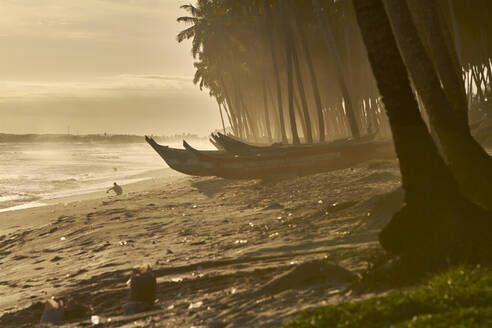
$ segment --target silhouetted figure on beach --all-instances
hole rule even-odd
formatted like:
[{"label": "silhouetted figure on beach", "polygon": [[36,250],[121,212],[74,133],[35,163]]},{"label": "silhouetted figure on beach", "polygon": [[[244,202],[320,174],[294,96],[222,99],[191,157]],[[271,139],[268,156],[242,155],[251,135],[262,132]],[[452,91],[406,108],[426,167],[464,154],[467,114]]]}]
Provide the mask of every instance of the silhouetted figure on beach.
[{"label": "silhouetted figure on beach", "polygon": [[122,187],[115,182],[114,183],[113,187],[107,190],[107,194],[108,193],[112,190],[117,194],[115,195],[120,195],[124,192],[123,191]]}]

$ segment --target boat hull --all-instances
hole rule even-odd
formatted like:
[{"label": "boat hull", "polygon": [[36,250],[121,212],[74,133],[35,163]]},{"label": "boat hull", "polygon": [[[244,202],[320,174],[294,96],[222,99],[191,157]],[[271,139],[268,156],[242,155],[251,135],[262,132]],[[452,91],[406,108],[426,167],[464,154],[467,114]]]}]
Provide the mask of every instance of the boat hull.
[{"label": "boat hull", "polygon": [[377,142],[349,145],[332,146],[321,151],[311,148],[300,149],[296,151],[278,152],[270,154],[238,155],[233,155],[226,152],[216,151],[199,151],[184,142],[185,150],[160,145],[151,138],[146,137],[147,141],[172,169],[188,175],[201,176],[215,176],[230,179],[258,179],[282,176],[299,176],[347,168],[369,160],[395,158],[392,143],[388,142]]},{"label": "boat hull", "polygon": [[160,145],[151,138],[147,137],[146,136],[146,140],[149,144],[160,156],[168,165],[171,168],[177,171],[188,175],[199,176],[209,176],[214,174],[206,169],[206,165],[199,161],[195,155],[183,149],[177,149],[166,146]]},{"label": "boat hull", "polygon": [[219,158],[210,155],[197,150],[185,143],[185,148],[194,154],[206,167],[208,172],[216,176],[231,179],[249,179],[264,178],[283,175],[292,175],[296,176],[305,175],[347,168],[370,160],[379,159],[391,159],[396,157],[391,142],[370,142],[348,145],[333,146],[322,151],[310,148],[272,154],[258,154],[247,156],[234,156]]},{"label": "boat hull", "polygon": [[333,147],[362,143],[373,141],[376,136],[375,133],[364,136],[358,139],[353,139],[345,138],[331,141],[326,143],[291,145],[274,144],[267,146],[252,145],[229,136],[223,134],[219,132],[215,135],[212,134],[212,138],[215,144],[217,144],[221,146],[223,150],[233,154],[243,155],[254,154],[272,154],[285,152],[285,153],[301,151],[309,149],[322,152]]}]

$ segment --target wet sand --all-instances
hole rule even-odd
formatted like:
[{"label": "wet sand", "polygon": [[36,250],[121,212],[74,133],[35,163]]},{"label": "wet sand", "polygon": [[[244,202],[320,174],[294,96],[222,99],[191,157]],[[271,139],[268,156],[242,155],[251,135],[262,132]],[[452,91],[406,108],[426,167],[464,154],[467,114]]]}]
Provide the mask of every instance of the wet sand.
[{"label": "wet sand", "polygon": [[[126,186],[123,196],[107,196],[104,192],[53,201],[52,205],[0,214],[0,299],[0,327],[32,326],[40,321],[44,301],[52,296],[61,297],[71,296],[92,307],[94,315],[99,315],[106,326],[213,327],[273,327],[296,314],[299,310],[331,303],[350,300],[356,297],[347,288],[360,272],[366,268],[371,251],[378,247],[377,234],[401,204],[400,177],[396,161],[366,163],[349,169],[303,177],[295,177],[271,181],[233,181],[210,177],[202,178],[185,176],[166,169],[150,173],[151,179]],[[150,263],[158,280],[157,303],[152,311],[129,316],[124,314],[123,307],[129,300],[127,281],[134,266]],[[90,323],[89,317],[66,325],[81,326]]]}]

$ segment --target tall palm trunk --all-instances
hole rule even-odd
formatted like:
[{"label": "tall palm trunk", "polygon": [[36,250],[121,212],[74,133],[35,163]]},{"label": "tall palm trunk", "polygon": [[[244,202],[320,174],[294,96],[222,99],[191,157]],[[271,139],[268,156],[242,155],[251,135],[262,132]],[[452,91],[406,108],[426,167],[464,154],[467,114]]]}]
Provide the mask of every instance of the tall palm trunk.
[{"label": "tall palm trunk", "polygon": [[[313,143],[313,137],[312,128],[306,96],[302,75],[299,60],[297,49],[294,40],[294,36],[291,28],[291,24],[286,24],[285,28],[291,37],[288,40],[292,53],[292,59],[294,66],[298,88],[302,106],[302,114],[304,122],[304,135],[308,143]],[[289,21],[294,19],[295,15],[290,14],[292,9],[293,9],[292,2],[286,5],[287,18]]]},{"label": "tall palm trunk", "polygon": [[250,112],[248,107],[244,99],[244,97],[243,93],[239,87],[238,88],[238,94],[242,110],[244,113],[247,124],[250,134],[250,139],[251,137],[254,141],[258,141],[259,134],[257,124],[256,126],[257,120],[255,120]]},{"label": "tall palm trunk", "polygon": [[236,135],[235,131],[236,131],[234,124],[228,109],[227,103],[223,102],[222,105],[227,117],[229,123],[231,127],[234,134]]},{"label": "tall palm trunk", "polygon": [[223,117],[221,104],[217,99],[217,102],[219,110],[221,120],[224,134],[226,134],[225,124],[224,123],[224,119]]},{"label": "tall palm trunk", "polygon": [[[293,144],[300,144],[295,114],[294,105],[294,99],[293,76],[293,54],[292,43],[290,37],[288,27],[288,23],[284,20],[282,24],[284,36],[284,41],[286,49],[286,65],[287,73],[288,95],[288,110],[290,122]],[[282,2],[280,6],[283,6]]]},{"label": "tall palm trunk", "polygon": [[231,117],[234,134],[239,137],[242,138],[242,132],[241,128],[237,114],[232,106],[232,101],[223,77],[221,73],[219,76],[221,85],[224,92],[225,97]]},{"label": "tall palm trunk", "polygon": [[305,134],[306,141],[309,143],[313,143],[313,137],[311,121],[309,114],[308,106],[301,72],[297,51],[295,44],[291,39],[292,58],[295,70],[297,81],[298,87],[298,91],[300,96],[301,102],[302,115],[304,120]]},{"label": "tall palm trunk", "polygon": [[[311,86],[313,91],[317,114],[318,121],[319,137],[319,142],[325,142],[325,128],[321,98],[318,83],[307,40],[304,33],[302,32],[302,28],[300,27],[297,19],[297,15],[292,15],[293,19],[293,27],[298,39],[301,41],[301,47],[303,51],[307,66],[310,74],[311,82]],[[293,3],[291,0],[291,6]]]},{"label": "tall palm trunk", "polygon": [[293,140],[293,144],[300,144],[300,141],[298,133],[296,120],[294,108],[294,96],[293,79],[292,50],[290,44],[287,39],[289,37],[287,33],[285,33],[286,45],[286,50],[287,62],[286,66],[287,72],[288,96],[288,110],[290,122],[292,138]]},{"label": "tall palm trunk", "polygon": [[239,88],[238,89],[237,88],[238,92],[239,101],[244,117],[245,125],[247,129],[248,133],[248,139],[251,140],[257,141],[257,131],[255,123],[257,121],[253,119],[244,100],[244,98],[243,94]]},{"label": "tall palm trunk", "polygon": [[453,0],[448,0],[448,4],[450,13],[451,21],[453,30],[454,42],[456,49],[456,51],[460,65],[463,65],[462,53],[461,48],[461,40],[456,20],[455,12],[454,7]]},{"label": "tall palm trunk", "polygon": [[271,144],[272,140],[272,134],[270,120],[269,108],[268,101],[266,83],[266,79],[264,76],[262,82],[263,97],[265,113],[265,118],[266,130],[268,138],[268,140]]},{"label": "tall palm trunk", "polygon": [[326,22],[326,20],[323,16],[318,0],[312,0],[318,21],[323,37],[323,39],[334,61],[334,67],[337,78],[345,104],[347,115],[352,135],[355,138],[359,138],[361,134],[357,121],[354,106],[353,108],[351,96],[348,90],[346,81],[342,71],[343,65],[335,41],[331,28]]},{"label": "tall palm trunk", "polygon": [[267,0],[266,0],[265,5],[265,25],[268,32],[267,34],[270,46],[269,45],[274,72],[276,84],[277,94],[277,99],[278,117],[280,125],[280,131],[283,144],[288,144],[285,125],[283,105],[282,94],[281,82],[279,70],[274,48],[273,25],[273,17],[271,11],[270,6]]},{"label": "tall palm trunk", "polygon": [[[302,108],[299,101],[299,92],[294,87],[294,97],[293,95],[294,101],[294,108],[297,116],[296,116],[299,120],[301,124],[303,132],[304,131],[307,131],[306,121],[305,121],[303,113]],[[304,132],[304,140],[305,138],[306,133]]]},{"label": "tall palm trunk", "polygon": [[[479,259],[485,247],[491,247],[489,235],[492,231],[492,215],[468,201],[460,194],[459,187],[440,156],[421,116],[402,60],[381,0],[353,0],[357,18],[370,61],[391,125],[396,151],[399,159],[406,204],[392,219],[380,235],[380,241],[385,248],[414,264],[427,267],[446,264],[447,260]],[[421,160],[422,153],[427,155],[425,161]]]},{"label": "tall palm trunk", "polygon": [[[270,100],[270,104],[272,109],[273,109],[272,114],[273,122],[274,122],[272,126],[274,129],[274,131],[272,131],[273,135],[273,140],[278,141],[282,140],[282,137],[280,129],[280,123],[278,115],[275,115],[275,107],[276,103],[275,100],[274,91],[272,91],[272,88],[267,88],[268,96]],[[269,85],[268,83],[267,86]]]},{"label": "tall palm trunk", "polygon": [[386,0],[386,6],[409,73],[429,115],[430,122],[438,136],[449,165],[454,175],[467,195],[475,202],[487,208],[492,210],[492,168],[492,159],[481,147],[471,135],[467,126],[464,126],[452,108],[442,88],[431,61],[419,37],[406,1],[396,0]]},{"label": "tall palm trunk", "polygon": [[423,1],[412,2],[412,4],[418,6],[422,15],[422,22],[428,39],[430,54],[433,60],[434,65],[439,76],[445,93],[452,107],[460,121],[466,128],[468,124],[467,102],[464,85],[461,75],[461,70],[457,71],[453,58],[457,54],[450,53],[455,50],[449,48],[446,43],[446,38],[443,29],[445,25],[441,16],[439,5],[437,0],[427,0]]}]

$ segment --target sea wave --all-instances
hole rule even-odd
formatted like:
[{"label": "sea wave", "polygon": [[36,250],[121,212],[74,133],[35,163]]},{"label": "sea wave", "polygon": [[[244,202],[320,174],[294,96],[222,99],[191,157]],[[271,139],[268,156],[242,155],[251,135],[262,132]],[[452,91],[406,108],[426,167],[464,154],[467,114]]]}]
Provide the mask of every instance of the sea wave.
[{"label": "sea wave", "polygon": [[84,145],[76,144],[58,145],[14,144],[4,145],[0,144],[0,152],[5,159],[0,164],[0,209],[13,208],[18,209],[18,206],[25,205],[29,207],[38,206],[43,200],[96,191],[103,190],[111,186],[113,182],[124,183],[138,174],[164,167],[164,163],[151,148],[144,144],[113,147],[105,145]]}]

